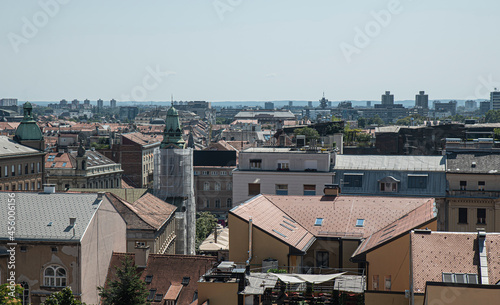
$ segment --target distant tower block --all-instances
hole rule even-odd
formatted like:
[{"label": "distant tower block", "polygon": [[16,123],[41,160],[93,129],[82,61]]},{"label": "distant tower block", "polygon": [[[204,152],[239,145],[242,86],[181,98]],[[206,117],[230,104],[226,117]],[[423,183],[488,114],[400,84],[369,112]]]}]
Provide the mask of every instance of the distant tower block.
[{"label": "distant tower block", "polygon": [[415,96],[415,106],[417,107],[421,107],[425,109],[428,109],[428,95],[424,93],[426,92],[424,91],[420,91],[418,95]]},{"label": "distant tower block", "polygon": [[384,95],[382,95],[381,99],[382,105],[394,105],[394,95],[389,93],[391,92],[390,91],[386,91]]},{"label": "distant tower block", "polygon": [[177,206],[176,219],[176,254],[195,254],[196,207],[194,197],[193,154],[193,149],[185,147],[185,143],[182,137],[182,133],[177,110],[172,106],[167,113],[166,123],[164,131],[164,137],[159,149],[155,153],[154,180],[154,192],[156,196],[176,206]]}]

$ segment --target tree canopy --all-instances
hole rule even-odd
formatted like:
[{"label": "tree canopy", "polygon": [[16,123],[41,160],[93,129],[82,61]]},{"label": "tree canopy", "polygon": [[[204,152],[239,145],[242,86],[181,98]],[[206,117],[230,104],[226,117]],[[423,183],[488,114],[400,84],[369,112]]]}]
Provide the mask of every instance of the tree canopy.
[{"label": "tree canopy", "polygon": [[44,305],[82,305],[82,302],[74,298],[71,288],[69,286],[67,287],[66,287],[61,291],[53,293],[49,296],[43,304]]},{"label": "tree canopy", "polygon": [[306,137],[306,142],[308,142],[312,139],[318,140],[319,139],[319,135],[318,131],[312,128],[308,127],[302,127],[304,128],[299,128],[294,130],[294,134],[297,135],[305,135]]},{"label": "tree canopy", "polygon": [[135,268],[132,263],[132,260],[130,256],[126,256],[121,266],[116,269],[116,280],[110,281],[107,288],[99,287],[98,286],[99,294],[102,298],[104,305],[145,305],[149,303],[146,301],[148,294],[145,282],[140,279]]},{"label": "tree canopy", "polygon": [[199,212],[198,214],[197,212],[196,229],[196,240],[195,242],[196,246],[196,250],[198,250],[200,244],[212,233],[216,226],[217,222],[217,220],[213,214],[209,212]]}]

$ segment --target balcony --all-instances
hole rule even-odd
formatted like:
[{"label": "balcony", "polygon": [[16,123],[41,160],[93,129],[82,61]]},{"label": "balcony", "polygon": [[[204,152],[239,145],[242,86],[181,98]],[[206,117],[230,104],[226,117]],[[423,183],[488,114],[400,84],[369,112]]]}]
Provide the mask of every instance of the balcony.
[{"label": "balcony", "polygon": [[450,190],[452,191],[448,191],[448,196],[451,197],[462,197],[481,198],[500,198],[500,191],[492,191],[472,190]]}]

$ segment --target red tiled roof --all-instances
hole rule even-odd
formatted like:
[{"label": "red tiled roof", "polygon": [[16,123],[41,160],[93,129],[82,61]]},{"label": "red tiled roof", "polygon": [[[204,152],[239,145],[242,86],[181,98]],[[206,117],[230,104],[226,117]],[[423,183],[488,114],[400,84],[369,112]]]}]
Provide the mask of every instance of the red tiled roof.
[{"label": "red tiled roof", "polygon": [[169,288],[167,292],[163,298],[163,300],[172,301],[178,300],[177,299],[183,287],[183,285],[176,284],[172,284]]},{"label": "red tiled roof", "polygon": [[132,133],[122,134],[122,137],[126,138],[129,140],[141,145],[147,145],[161,142],[163,139],[163,137],[159,136],[150,135],[146,135],[139,132],[136,132]]},{"label": "red tiled roof", "polygon": [[371,235],[362,242],[352,256],[354,257],[361,254],[366,253],[404,234],[409,233],[410,230],[420,227],[429,222],[437,217],[435,210],[435,201],[429,199],[427,202],[383,228]]},{"label": "red tiled roof", "polygon": [[45,155],[45,167],[46,169],[55,168],[66,168],[70,169],[75,167],[76,165],[76,159],[75,161],[73,157],[71,157],[69,153],[49,153]]},{"label": "red tiled roof", "polygon": [[[333,200],[323,196],[289,196],[265,195],[268,199],[302,225],[317,237],[328,236],[341,236],[367,237],[406,214],[429,201],[434,201],[434,199],[426,198],[389,197],[375,196],[352,196],[342,195],[338,196]],[[364,219],[364,227],[359,227],[355,226],[357,219]],[[324,218],[322,226],[315,226],[315,220],[318,218]]]},{"label": "red tiled roof", "polygon": [[176,206],[168,203],[151,194],[147,192],[140,198],[131,204],[137,211],[140,217],[146,221],[149,224],[157,229],[160,229],[164,222],[170,218],[177,208]]},{"label": "red tiled roof", "polygon": [[[468,273],[479,274],[479,259],[477,233],[436,232],[424,233],[411,232],[411,252],[413,271],[414,293],[424,293],[425,287],[427,281],[438,282],[442,282],[442,273]],[[487,233],[485,241],[487,256],[489,283],[495,285],[500,279],[500,233]]]},{"label": "red tiled roof", "polygon": [[285,243],[301,251],[306,251],[315,239],[313,234],[311,233],[299,223],[294,220],[281,209],[276,206],[273,202],[263,195],[259,195],[230,211],[234,215],[248,222],[251,216],[253,225],[264,231]]}]

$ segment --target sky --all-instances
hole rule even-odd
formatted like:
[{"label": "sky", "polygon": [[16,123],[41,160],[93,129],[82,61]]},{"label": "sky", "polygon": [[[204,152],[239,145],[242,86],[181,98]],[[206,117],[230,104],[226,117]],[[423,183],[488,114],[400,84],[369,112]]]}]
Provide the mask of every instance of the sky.
[{"label": "sky", "polygon": [[1,0],[0,5],[0,98],[17,98],[21,101],[97,100],[144,101],[194,100],[219,101],[319,100],[323,94],[331,101],[354,100],[379,100],[383,93],[390,90],[397,100],[412,100],[419,91],[425,90],[431,99],[485,99],[495,86],[500,88],[500,1],[424,0],[355,1],[325,0],[307,1],[285,0],[214,0],[204,1],[184,0],[140,1],[118,0],[47,0],[33,1]]}]

